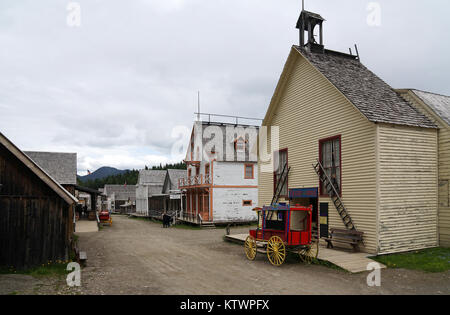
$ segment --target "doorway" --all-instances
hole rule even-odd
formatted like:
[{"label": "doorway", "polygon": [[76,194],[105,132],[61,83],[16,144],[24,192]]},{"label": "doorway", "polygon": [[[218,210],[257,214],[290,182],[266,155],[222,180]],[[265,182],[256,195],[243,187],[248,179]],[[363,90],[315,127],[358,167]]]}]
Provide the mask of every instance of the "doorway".
[{"label": "doorway", "polygon": [[318,187],[316,188],[312,188],[290,189],[289,192],[290,206],[298,205],[301,206],[308,207],[312,205],[313,209],[312,216],[312,231],[313,237],[317,238],[319,231],[319,204],[318,191]]}]

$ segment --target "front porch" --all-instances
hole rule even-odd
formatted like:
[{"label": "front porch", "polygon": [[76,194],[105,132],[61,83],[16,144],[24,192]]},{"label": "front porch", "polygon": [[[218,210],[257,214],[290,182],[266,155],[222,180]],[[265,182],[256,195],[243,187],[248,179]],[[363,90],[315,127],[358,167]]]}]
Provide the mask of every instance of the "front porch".
[{"label": "front porch", "polygon": [[187,189],[185,193],[186,197],[186,209],[179,213],[177,219],[183,222],[198,225],[211,225],[213,219],[210,205],[212,197],[211,194],[211,189],[208,187],[192,187],[189,189]]}]

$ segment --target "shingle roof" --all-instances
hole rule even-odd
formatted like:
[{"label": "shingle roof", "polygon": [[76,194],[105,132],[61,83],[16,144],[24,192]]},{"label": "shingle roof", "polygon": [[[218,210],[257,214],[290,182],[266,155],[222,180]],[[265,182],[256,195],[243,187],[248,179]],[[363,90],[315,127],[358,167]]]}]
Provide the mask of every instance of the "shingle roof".
[{"label": "shingle roof", "polygon": [[431,120],[422,114],[397,94],[389,85],[368,69],[354,57],[349,55],[328,50],[323,53],[315,53],[307,51],[306,49],[294,46],[296,50],[300,53],[333,84],[339,91],[345,95],[347,99],[355,105],[359,110],[369,121],[377,123],[384,123],[431,128],[437,127]]},{"label": "shingle roof", "polygon": [[163,194],[163,185],[158,185],[152,184],[147,186],[148,188],[148,193],[150,197],[155,195],[159,195]]},{"label": "shingle roof", "polygon": [[104,190],[105,196],[106,194],[109,198],[110,197],[114,194],[115,200],[127,201],[128,200],[135,201],[136,199],[136,186],[134,185],[105,185]]},{"label": "shingle roof", "polygon": [[163,186],[167,173],[167,171],[163,170],[140,170],[138,180],[138,185],[155,184]]},{"label": "shingle roof", "polygon": [[411,91],[433,110],[436,115],[437,115],[448,124],[450,125],[450,96],[448,96],[427,92],[413,89]]},{"label": "shingle roof", "polygon": [[168,174],[172,190],[177,189],[178,189],[179,179],[187,177],[187,170],[169,169],[168,172]]},{"label": "shingle roof", "polygon": [[41,167],[53,178],[61,185],[77,185],[77,153],[67,153],[45,152],[36,152],[26,151],[25,154]]},{"label": "shingle roof", "polygon": [[0,145],[4,146],[11,153],[47,185],[69,204],[73,204],[79,201],[63,187],[50,175],[39,165],[34,161],[26,154],[22,151],[13,143],[5,136],[0,132]]}]

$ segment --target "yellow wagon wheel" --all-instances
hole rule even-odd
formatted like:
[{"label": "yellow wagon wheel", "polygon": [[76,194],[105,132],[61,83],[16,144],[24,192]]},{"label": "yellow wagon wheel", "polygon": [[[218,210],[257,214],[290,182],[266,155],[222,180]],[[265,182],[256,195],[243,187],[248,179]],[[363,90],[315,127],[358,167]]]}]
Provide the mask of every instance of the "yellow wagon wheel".
[{"label": "yellow wagon wheel", "polygon": [[304,248],[299,251],[300,260],[308,264],[310,264],[315,260],[317,259],[319,250],[319,243],[317,242],[315,242],[310,245]]},{"label": "yellow wagon wheel", "polygon": [[252,261],[255,260],[257,252],[257,247],[255,238],[251,236],[248,236],[246,239],[244,247],[245,247],[245,252],[248,259]]},{"label": "yellow wagon wheel", "polygon": [[280,266],[285,262],[286,256],[286,250],[285,245],[283,241],[280,237],[276,236],[274,236],[269,239],[267,246],[267,254],[268,258],[272,265],[276,266]]}]

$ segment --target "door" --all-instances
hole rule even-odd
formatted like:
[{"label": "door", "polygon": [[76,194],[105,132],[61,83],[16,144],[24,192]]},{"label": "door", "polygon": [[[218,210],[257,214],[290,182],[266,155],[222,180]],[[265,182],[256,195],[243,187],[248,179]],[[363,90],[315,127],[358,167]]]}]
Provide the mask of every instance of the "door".
[{"label": "door", "polygon": [[329,210],[329,204],[327,203],[320,203],[320,219],[319,217],[320,225],[320,237],[323,238],[328,238],[329,234],[329,226],[328,222],[329,218],[328,216]]}]

